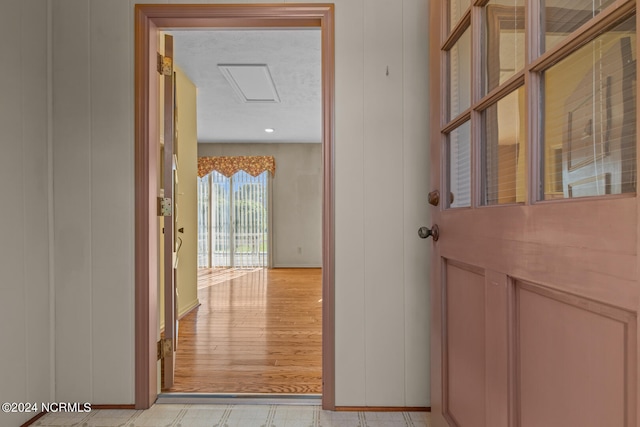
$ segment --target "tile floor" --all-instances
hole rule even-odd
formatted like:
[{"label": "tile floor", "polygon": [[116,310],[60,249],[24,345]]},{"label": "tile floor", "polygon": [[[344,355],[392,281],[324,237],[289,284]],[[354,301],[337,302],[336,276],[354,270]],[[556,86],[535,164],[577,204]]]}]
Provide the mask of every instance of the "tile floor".
[{"label": "tile floor", "polygon": [[430,427],[429,413],[423,412],[339,412],[323,411],[319,406],[253,405],[172,404],[157,404],[147,410],[95,410],[88,413],[49,413],[35,422],[33,426],[124,427],[321,427]]}]

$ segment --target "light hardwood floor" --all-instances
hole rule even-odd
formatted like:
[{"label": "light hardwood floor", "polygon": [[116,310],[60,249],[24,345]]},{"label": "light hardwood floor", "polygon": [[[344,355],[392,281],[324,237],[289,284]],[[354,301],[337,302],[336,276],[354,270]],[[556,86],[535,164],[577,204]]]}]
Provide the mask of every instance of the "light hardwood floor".
[{"label": "light hardwood floor", "polygon": [[177,392],[224,393],[321,393],[321,323],[322,302],[321,269],[221,270],[201,269],[198,281],[200,306],[180,320],[174,388],[164,391]]}]

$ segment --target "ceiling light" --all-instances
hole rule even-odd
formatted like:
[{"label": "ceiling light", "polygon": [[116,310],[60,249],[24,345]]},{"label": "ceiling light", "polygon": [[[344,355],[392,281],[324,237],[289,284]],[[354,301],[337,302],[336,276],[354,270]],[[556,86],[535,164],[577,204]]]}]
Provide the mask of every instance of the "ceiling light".
[{"label": "ceiling light", "polygon": [[265,131],[267,133],[272,133],[276,130],[272,128],[266,128]]}]

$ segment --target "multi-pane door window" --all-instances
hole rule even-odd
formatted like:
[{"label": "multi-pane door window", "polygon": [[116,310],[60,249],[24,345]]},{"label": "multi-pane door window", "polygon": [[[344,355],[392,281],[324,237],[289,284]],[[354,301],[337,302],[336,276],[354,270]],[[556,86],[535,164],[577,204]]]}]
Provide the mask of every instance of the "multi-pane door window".
[{"label": "multi-pane door window", "polygon": [[449,208],[525,203],[562,198],[572,198],[636,192],[636,31],[635,2],[571,0],[449,0],[442,22],[449,23],[441,48],[443,75],[446,81],[442,107],[446,113],[442,125],[445,174],[449,195],[446,199]]}]

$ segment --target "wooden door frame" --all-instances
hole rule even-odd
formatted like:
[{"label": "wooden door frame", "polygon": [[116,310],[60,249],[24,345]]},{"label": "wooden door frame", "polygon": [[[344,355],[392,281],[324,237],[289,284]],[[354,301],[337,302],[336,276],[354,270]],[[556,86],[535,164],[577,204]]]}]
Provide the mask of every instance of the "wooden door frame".
[{"label": "wooden door frame", "polygon": [[322,283],[323,300],[322,333],[322,345],[323,409],[335,409],[335,369],[334,218],[334,83],[334,4],[287,4],[279,5],[227,4],[223,5],[137,4],[135,8],[135,241],[135,408],[148,409],[157,399],[157,379],[156,356],[158,305],[158,246],[156,206],[158,172],[156,162],[159,142],[157,109],[158,97],[155,89],[158,77],[155,69],[158,46],[157,33],[163,29],[180,28],[315,28],[321,29],[323,146]]}]

